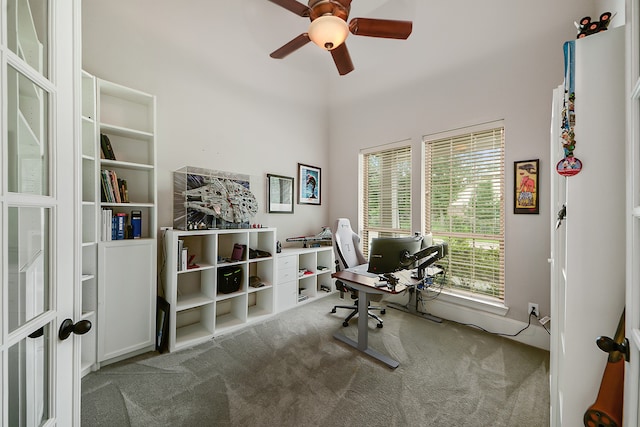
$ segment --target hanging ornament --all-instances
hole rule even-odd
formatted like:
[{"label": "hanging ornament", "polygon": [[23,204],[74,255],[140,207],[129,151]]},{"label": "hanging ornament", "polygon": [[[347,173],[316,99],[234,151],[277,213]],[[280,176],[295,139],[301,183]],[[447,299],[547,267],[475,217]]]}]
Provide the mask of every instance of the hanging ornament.
[{"label": "hanging ornament", "polygon": [[564,98],[563,102],[561,132],[560,139],[563,149],[564,157],[556,165],[556,169],[557,173],[563,176],[572,176],[580,172],[582,168],[582,163],[574,154],[576,143],[574,130],[575,124],[575,93],[574,84],[575,72],[574,61],[575,43],[572,41],[564,43],[565,65]]},{"label": "hanging ornament", "polygon": [[572,176],[580,172],[582,168],[582,162],[577,158],[573,156],[568,156],[559,161],[556,166],[556,170],[560,175],[565,176]]}]

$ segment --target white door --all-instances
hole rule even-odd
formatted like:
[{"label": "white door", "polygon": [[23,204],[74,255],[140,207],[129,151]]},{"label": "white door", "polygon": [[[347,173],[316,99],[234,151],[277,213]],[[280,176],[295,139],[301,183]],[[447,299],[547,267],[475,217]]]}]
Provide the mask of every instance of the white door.
[{"label": "white door", "polygon": [[630,360],[626,365],[624,411],[624,426],[637,426],[640,421],[640,416],[638,411],[640,395],[640,256],[640,53],[640,7],[637,0],[627,0],[625,13],[627,28],[627,56],[628,95],[627,132],[627,165],[629,169],[627,175],[627,254],[626,261],[627,265],[626,296],[626,336],[629,340]]},{"label": "white door", "polygon": [[[74,181],[76,129],[74,87],[79,71],[73,37],[78,37],[78,5],[77,1],[29,0],[4,0],[0,12],[0,91],[2,95],[0,128],[2,140],[0,178],[0,228],[2,260],[0,268],[0,377],[3,383],[0,392],[0,426],[79,425],[79,367],[75,339],[61,340],[59,331],[64,319],[74,319],[74,260],[76,188]],[[89,325],[78,324],[77,331]]]}]

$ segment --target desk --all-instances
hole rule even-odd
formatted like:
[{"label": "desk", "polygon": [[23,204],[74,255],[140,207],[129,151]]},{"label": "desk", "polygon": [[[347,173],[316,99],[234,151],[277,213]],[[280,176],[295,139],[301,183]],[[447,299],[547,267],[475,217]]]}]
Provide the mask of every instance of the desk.
[{"label": "desk", "polygon": [[368,346],[368,314],[369,296],[372,294],[397,294],[402,292],[408,287],[416,285],[419,281],[411,278],[409,271],[401,271],[394,273],[400,280],[393,291],[387,287],[376,287],[376,283],[380,283],[378,278],[362,274],[358,274],[356,269],[348,269],[331,274],[333,278],[343,281],[350,287],[358,291],[358,340],[357,342],[339,333],[333,334],[335,338],[351,346],[384,363],[391,368],[395,368],[399,366],[399,362],[387,356],[382,354]]}]

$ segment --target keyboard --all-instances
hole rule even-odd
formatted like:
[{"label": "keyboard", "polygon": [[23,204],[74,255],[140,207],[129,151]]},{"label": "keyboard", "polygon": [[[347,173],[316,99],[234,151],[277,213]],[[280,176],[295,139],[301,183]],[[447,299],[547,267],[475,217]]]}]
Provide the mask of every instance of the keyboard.
[{"label": "keyboard", "polygon": [[374,273],[368,272],[368,263],[357,266],[345,269],[345,271],[346,271],[360,275],[373,278],[377,278],[379,275]]}]

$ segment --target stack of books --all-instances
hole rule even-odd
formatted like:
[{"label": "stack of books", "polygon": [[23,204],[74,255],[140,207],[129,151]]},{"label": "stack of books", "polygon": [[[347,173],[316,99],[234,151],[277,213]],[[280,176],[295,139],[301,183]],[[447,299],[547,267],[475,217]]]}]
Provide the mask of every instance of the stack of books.
[{"label": "stack of books", "polygon": [[125,239],[126,235],[127,214],[123,213],[116,213],[115,216],[111,209],[102,209],[101,226],[101,240],[104,241],[121,240]]},{"label": "stack of books", "polygon": [[101,170],[101,187],[102,191],[101,196],[103,202],[112,203],[128,203],[129,201],[127,185],[127,181],[124,179],[119,179],[115,171],[109,170]]}]

